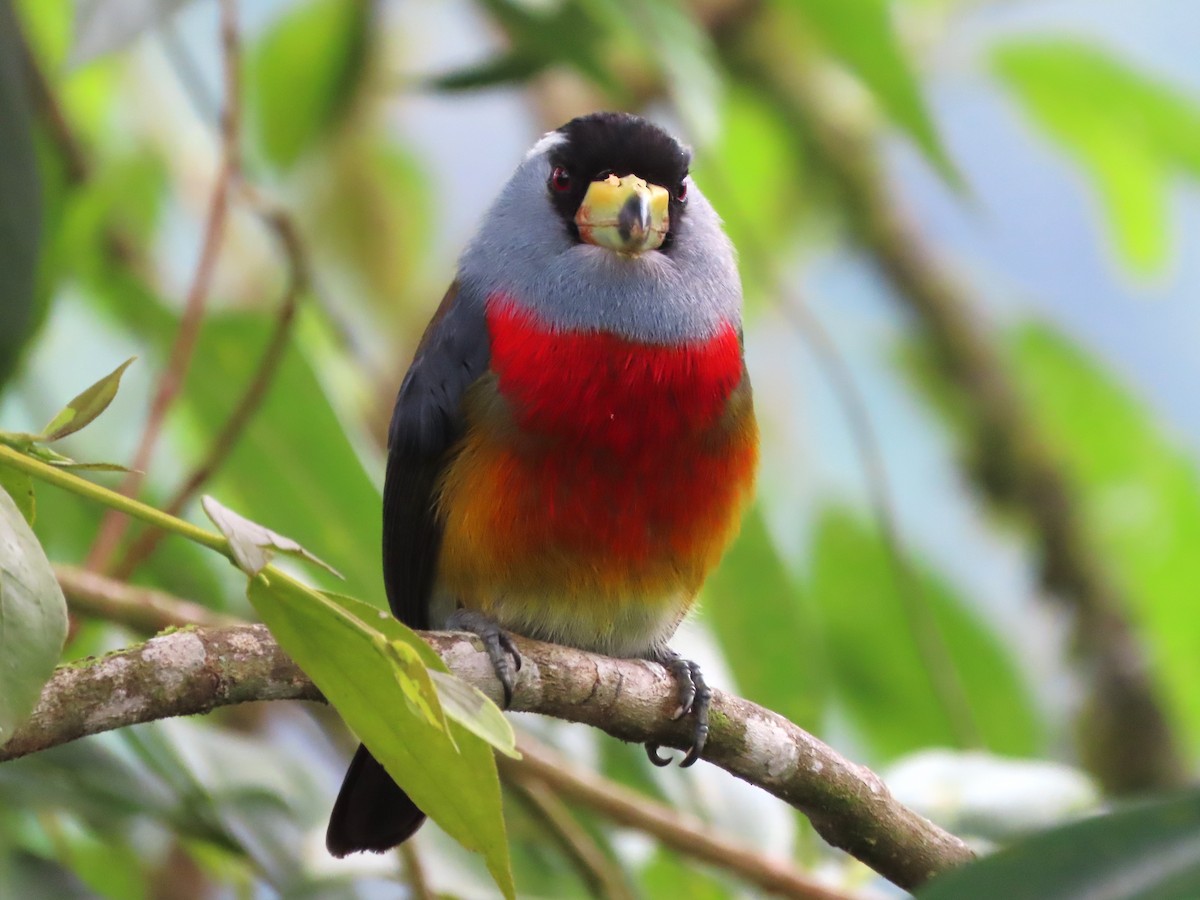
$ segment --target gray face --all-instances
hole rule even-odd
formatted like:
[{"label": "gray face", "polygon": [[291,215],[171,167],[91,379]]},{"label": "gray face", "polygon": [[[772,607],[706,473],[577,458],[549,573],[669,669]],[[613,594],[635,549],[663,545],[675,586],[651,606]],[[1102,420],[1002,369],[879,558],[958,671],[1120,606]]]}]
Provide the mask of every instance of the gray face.
[{"label": "gray face", "polygon": [[568,231],[552,202],[547,182],[552,170],[551,155],[567,138],[555,131],[535,145],[486,214],[478,231],[459,260],[460,295],[479,303],[492,294],[503,293],[545,321],[564,330],[606,331],[631,339],[668,345],[712,336],[723,322],[740,327],[742,294],[733,250],[717,215],[699,189],[688,179],[687,212],[671,225],[674,238],[670,253],[651,251],[634,258],[579,241]]}]

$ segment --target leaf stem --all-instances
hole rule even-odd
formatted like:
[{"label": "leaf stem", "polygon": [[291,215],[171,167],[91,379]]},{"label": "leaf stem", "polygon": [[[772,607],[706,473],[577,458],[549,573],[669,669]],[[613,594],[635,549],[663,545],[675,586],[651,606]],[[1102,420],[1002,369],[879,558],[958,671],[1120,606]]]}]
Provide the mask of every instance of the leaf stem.
[{"label": "leaf stem", "polygon": [[202,528],[156,509],[139,501],[23,454],[13,448],[0,444],[0,464],[22,471],[39,480],[101,504],[163,530],[185,538],[229,557],[230,553],[227,541],[219,534]]}]

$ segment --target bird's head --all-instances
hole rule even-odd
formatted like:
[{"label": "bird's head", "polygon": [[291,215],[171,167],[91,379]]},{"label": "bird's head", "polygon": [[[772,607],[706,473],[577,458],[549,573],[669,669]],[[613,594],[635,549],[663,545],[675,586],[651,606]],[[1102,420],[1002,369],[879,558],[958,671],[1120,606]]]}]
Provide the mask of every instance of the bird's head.
[{"label": "bird's head", "polygon": [[689,175],[690,151],[661,128],[635,115],[603,112],[576,118],[537,141],[494,203],[460,261],[460,282],[488,294],[502,292],[553,324],[568,328],[601,328],[646,341],[671,342],[709,335],[722,321],[740,324],[741,291],[733,253],[716,214]]}]

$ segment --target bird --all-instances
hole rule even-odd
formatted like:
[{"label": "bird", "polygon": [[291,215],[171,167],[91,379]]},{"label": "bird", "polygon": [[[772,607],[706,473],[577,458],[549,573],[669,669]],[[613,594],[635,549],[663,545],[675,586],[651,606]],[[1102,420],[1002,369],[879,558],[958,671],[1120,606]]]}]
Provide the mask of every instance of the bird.
[{"label": "bird", "polygon": [[[538,140],[499,193],[459,258],[456,276],[426,329],[398,392],[389,428],[383,507],[384,584],[393,615],[412,628],[468,631],[479,636],[510,704],[520,660],[513,634],[619,657],[660,662],[674,677],[678,690],[676,717],[693,716],[692,744],[681,765],[695,763],[707,739],[710,692],[699,666],[671,650],[668,643],[736,533],[754,489],[758,458],[758,432],[743,349],[742,292],[735,252],[718,215],[690,176],[691,151],[663,128],[632,113],[598,112],[575,118]],[[410,838],[426,818],[364,746],[357,748],[330,816],[326,844],[331,855],[387,850]],[[650,759],[661,766],[671,762],[649,743]]]}]

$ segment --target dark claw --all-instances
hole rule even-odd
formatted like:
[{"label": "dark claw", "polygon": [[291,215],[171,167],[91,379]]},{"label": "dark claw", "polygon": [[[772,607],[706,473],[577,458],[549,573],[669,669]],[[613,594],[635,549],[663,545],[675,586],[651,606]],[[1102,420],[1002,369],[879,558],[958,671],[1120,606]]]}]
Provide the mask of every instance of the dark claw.
[{"label": "dark claw", "polygon": [[[666,666],[677,681],[679,705],[671,718],[677,720],[691,713],[695,718],[692,745],[679,766],[685,768],[692,766],[700,757],[706,744],[709,732],[709,710],[712,694],[704,679],[698,664],[685,659],[670,651],[666,651],[657,661]],[[662,766],[668,765],[671,760],[658,754],[658,744],[646,744],[648,756],[655,765]]]},{"label": "dark claw", "polygon": [[522,658],[510,637],[493,619],[478,611],[459,608],[446,621],[446,630],[470,632],[480,638],[496,675],[502,686],[505,708],[510,707],[516,683],[515,673],[521,670]]},{"label": "dark claw", "polygon": [[657,767],[664,767],[670,765],[672,760],[670,756],[664,756],[659,753],[660,746],[658,743],[650,742],[645,745],[645,750],[650,761]]}]

